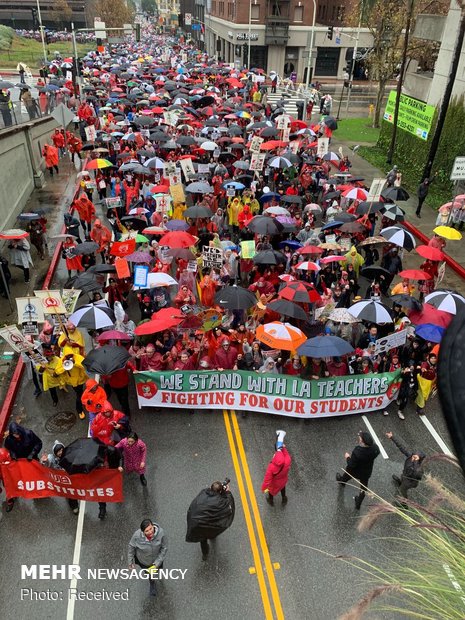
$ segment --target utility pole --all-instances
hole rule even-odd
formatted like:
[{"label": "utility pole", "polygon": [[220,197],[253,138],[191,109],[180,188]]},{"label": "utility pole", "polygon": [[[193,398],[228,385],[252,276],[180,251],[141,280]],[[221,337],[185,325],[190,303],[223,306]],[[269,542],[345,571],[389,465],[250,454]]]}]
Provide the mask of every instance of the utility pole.
[{"label": "utility pole", "polygon": [[247,67],[248,71],[250,71],[251,53],[251,37],[252,9],[252,0],[250,0],[249,3],[249,11],[248,32],[248,44],[247,63]]},{"label": "utility pole", "polygon": [[313,11],[311,32],[309,50],[308,54],[307,71],[305,83],[304,114],[304,118],[306,118],[306,113],[308,102],[308,95],[310,80],[310,75],[312,67],[312,55],[314,43],[315,34],[316,12],[316,0],[312,0],[313,2]]},{"label": "utility pole", "polygon": [[407,59],[408,46],[410,29],[414,5],[414,0],[408,0],[408,9],[406,26],[404,38],[403,51],[399,77],[398,78],[396,98],[391,139],[389,150],[387,156],[387,163],[391,164],[393,158],[395,147],[397,132],[397,127],[401,95]]},{"label": "utility pole", "polygon": [[347,93],[346,111],[346,115],[348,114],[350,101],[351,89],[353,76],[357,57],[359,40],[361,27],[363,10],[363,1],[360,4],[360,10],[359,19],[353,52],[352,60],[349,66],[349,71]]},{"label": "utility pole", "polygon": [[39,0],[37,0],[37,9],[39,24],[40,31],[42,44],[43,49],[44,61],[47,62],[47,51],[45,43],[44,30],[42,22],[40,6],[40,4]]},{"label": "utility pole", "polygon": [[443,127],[451,97],[456,77],[465,35],[465,8],[461,5],[461,11],[459,28],[456,40],[448,78],[441,105],[435,130],[433,136],[425,167],[422,176],[422,180],[430,177],[432,168],[439,144]]}]

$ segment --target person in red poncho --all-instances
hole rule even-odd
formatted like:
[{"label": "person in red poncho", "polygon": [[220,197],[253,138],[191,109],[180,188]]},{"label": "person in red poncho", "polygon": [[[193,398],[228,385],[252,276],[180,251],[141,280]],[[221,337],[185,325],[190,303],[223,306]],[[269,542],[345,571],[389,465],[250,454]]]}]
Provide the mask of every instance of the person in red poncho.
[{"label": "person in red poncho", "polygon": [[89,234],[91,230],[91,222],[95,219],[96,215],[95,207],[92,202],[88,199],[87,195],[83,192],[73,203],[72,207],[78,211],[80,221],[83,228],[85,234]]},{"label": "person in red poncho", "polygon": [[108,445],[114,445],[119,441],[128,435],[130,431],[128,417],[122,412],[114,409],[112,405],[109,401],[105,401],[101,412],[97,414],[92,423],[90,430],[92,437],[99,440]]},{"label": "person in red poncho", "polygon": [[102,259],[102,263],[105,263],[105,258],[112,238],[110,230],[105,226],[101,223],[100,219],[95,219],[94,225],[91,230],[90,235],[91,240],[98,244],[99,248],[97,249],[97,253],[101,254]]},{"label": "person in red poncho", "polygon": [[107,399],[107,395],[103,387],[94,379],[88,379],[85,384],[85,388],[81,397],[81,402],[83,406],[89,414],[89,421],[92,422],[96,415],[102,411],[103,406]]},{"label": "person in red poncho", "polygon": [[54,133],[51,138],[54,146],[59,150],[59,153],[62,157],[64,154],[65,138],[63,133],[57,128]]},{"label": "person in red poncho", "polygon": [[57,173],[59,173],[58,165],[59,161],[58,149],[54,145],[45,144],[42,150],[42,154],[45,160],[46,167],[49,171],[52,177],[54,168]]},{"label": "person in red poncho", "polygon": [[288,481],[288,475],[292,460],[284,444],[285,431],[280,430],[276,431],[277,437],[275,448],[275,453],[267,468],[262,485],[261,489],[265,494],[266,500],[270,505],[274,505],[274,496],[280,492],[282,497],[282,503],[286,504],[288,500],[286,493],[286,485]]}]

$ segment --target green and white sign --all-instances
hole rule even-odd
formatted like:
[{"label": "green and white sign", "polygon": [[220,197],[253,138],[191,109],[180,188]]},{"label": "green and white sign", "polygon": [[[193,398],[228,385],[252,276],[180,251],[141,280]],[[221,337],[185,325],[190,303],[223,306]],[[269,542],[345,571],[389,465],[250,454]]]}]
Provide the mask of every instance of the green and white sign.
[{"label": "green and white sign", "polygon": [[[427,140],[433,120],[435,111],[435,107],[415,98],[402,94],[400,100],[398,120],[397,126],[406,131],[423,140]],[[394,113],[397,93],[393,90],[389,94],[384,115],[384,120],[392,124],[394,121]]]}]

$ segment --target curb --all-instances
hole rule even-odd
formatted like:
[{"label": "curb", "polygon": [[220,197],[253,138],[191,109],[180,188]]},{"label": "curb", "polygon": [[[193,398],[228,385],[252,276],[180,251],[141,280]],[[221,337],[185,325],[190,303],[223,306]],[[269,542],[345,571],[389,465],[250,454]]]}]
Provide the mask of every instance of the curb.
[{"label": "curb", "polygon": [[[12,409],[17,396],[25,368],[25,364],[20,356],[12,377],[3,403],[0,410],[0,431],[1,437],[5,433]],[[62,242],[60,241],[56,247],[42,287],[43,290],[48,289],[50,285],[61,257],[61,250]],[[78,179],[74,195],[75,197],[80,188],[79,180]],[[64,224],[60,233],[64,233],[65,229]],[[83,169],[84,171],[86,163],[84,164]]]},{"label": "curb", "polygon": [[[423,244],[427,245],[430,239],[429,237],[415,226],[409,222],[405,221],[401,224],[411,233],[419,239]],[[448,254],[444,253],[444,259],[446,263],[457,275],[463,279],[465,279],[465,268],[452,258]]]}]

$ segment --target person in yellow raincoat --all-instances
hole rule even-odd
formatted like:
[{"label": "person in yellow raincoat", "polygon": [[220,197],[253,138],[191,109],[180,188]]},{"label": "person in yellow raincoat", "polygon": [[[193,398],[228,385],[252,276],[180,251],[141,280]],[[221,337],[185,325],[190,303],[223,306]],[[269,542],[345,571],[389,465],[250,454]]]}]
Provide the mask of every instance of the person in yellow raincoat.
[{"label": "person in yellow raincoat", "polygon": [[76,349],[70,346],[63,347],[63,353],[59,364],[57,364],[55,371],[57,375],[62,376],[64,384],[73,386],[76,396],[76,411],[81,419],[85,419],[85,414],[83,410],[81,399],[83,393],[84,385],[88,377],[82,364],[84,357],[78,353],[76,353]]},{"label": "person in yellow raincoat", "polygon": [[258,214],[260,210],[260,205],[258,201],[253,197],[253,193],[249,190],[244,190],[242,194],[242,200],[244,204],[244,205],[248,205],[250,208],[251,213],[254,215]]},{"label": "person in yellow raincoat", "polygon": [[43,349],[44,355],[47,359],[47,364],[43,364],[37,365],[37,371],[42,375],[43,389],[45,391],[49,391],[54,407],[56,407],[58,403],[58,397],[57,388],[63,389],[65,385],[63,377],[56,372],[57,366],[62,363],[60,359],[56,354],[55,348],[53,347]]},{"label": "person in yellow raincoat", "polygon": [[434,353],[430,353],[426,361],[421,364],[417,377],[418,383],[418,392],[415,401],[417,414],[423,415],[426,402],[431,395],[435,393],[436,388],[437,370],[437,355]]},{"label": "person in yellow raincoat", "polygon": [[359,275],[359,272],[362,265],[364,264],[365,260],[357,251],[356,247],[352,246],[350,250],[344,256],[347,258],[343,261],[342,265],[342,269],[346,270],[348,264],[353,265],[354,270],[358,279]]},{"label": "person in yellow raincoat", "polygon": [[229,226],[232,226],[234,231],[238,233],[238,225],[239,227],[238,219],[239,213],[242,211],[243,207],[242,201],[237,197],[233,197],[235,198],[230,199],[228,203],[227,209],[228,215],[228,220]]},{"label": "person in yellow raincoat", "polygon": [[187,207],[186,207],[185,203],[177,202],[175,202],[173,207],[172,214],[172,219],[178,220],[182,220],[184,216],[183,214]]},{"label": "person in yellow raincoat", "polygon": [[58,341],[58,345],[60,349],[64,349],[64,347],[72,347],[73,351],[81,355],[83,355],[85,351],[85,346],[83,334],[77,329],[75,325],[69,321],[66,324],[66,331],[60,335]]},{"label": "person in yellow raincoat", "polygon": [[391,295],[403,294],[411,296],[415,291],[415,285],[411,284],[409,278],[403,278],[402,282],[400,282],[393,287],[391,291]]}]

